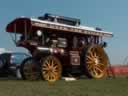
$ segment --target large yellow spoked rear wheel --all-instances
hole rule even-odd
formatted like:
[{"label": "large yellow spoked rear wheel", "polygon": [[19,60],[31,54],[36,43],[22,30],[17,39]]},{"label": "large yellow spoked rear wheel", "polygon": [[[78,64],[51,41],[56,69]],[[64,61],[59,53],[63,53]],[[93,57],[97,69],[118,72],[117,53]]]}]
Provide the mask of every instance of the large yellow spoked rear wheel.
[{"label": "large yellow spoked rear wheel", "polygon": [[85,52],[84,61],[85,66],[86,74],[89,78],[102,78],[106,73],[107,66],[109,62],[108,57],[104,50],[101,46],[97,45],[92,45],[88,47]]},{"label": "large yellow spoked rear wheel", "polygon": [[60,62],[58,58],[54,56],[50,56],[46,57],[43,61],[43,62],[41,66],[41,71],[43,79],[50,82],[54,82],[58,80],[59,79],[60,79],[62,71],[62,67]]},{"label": "large yellow spoked rear wheel", "polygon": [[21,74],[23,79],[26,80],[36,80],[40,79],[40,74],[39,67],[36,62],[36,61],[33,60],[33,58],[27,58],[21,65]]}]

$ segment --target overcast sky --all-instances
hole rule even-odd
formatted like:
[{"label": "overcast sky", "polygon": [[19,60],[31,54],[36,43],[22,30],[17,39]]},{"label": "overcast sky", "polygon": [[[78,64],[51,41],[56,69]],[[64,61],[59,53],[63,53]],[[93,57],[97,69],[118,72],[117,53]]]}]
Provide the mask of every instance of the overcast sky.
[{"label": "overcast sky", "polygon": [[82,25],[90,26],[95,27],[101,27],[104,31],[108,31],[113,32],[114,36],[113,38],[108,38],[104,39],[108,42],[108,48],[107,46],[106,50],[110,58],[111,63],[115,64],[119,64],[123,62],[126,56],[128,56],[128,43],[127,45],[128,37],[128,4],[128,0],[0,0],[0,44],[0,48],[6,48],[7,50],[14,51],[24,51],[24,49],[16,48],[10,37],[9,33],[5,32],[5,28],[8,23],[12,20],[17,17],[23,16],[30,17],[35,17],[40,16],[47,12],[50,13],[58,14],[73,17],[80,18],[82,22]]}]

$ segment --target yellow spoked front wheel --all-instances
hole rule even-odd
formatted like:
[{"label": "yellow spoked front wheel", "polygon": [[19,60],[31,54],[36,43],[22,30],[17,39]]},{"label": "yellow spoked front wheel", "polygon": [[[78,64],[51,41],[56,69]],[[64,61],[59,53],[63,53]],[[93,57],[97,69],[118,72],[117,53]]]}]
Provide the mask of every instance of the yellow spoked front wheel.
[{"label": "yellow spoked front wheel", "polygon": [[85,57],[85,66],[88,76],[94,78],[100,78],[104,76],[106,72],[106,70],[108,63],[108,58],[104,50],[101,46],[95,45],[93,46],[91,46],[87,49]]},{"label": "yellow spoked front wheel", "polygon": [[46,80],[50,82],[53,82],[59,79],[60,79],[62,71],[61,63],[60,62],[58,58],[54,56],[50,56],[46,57],[43,61],[43,62],[41,66],[42,68],[41,69],[42,75],[44,80]]}]

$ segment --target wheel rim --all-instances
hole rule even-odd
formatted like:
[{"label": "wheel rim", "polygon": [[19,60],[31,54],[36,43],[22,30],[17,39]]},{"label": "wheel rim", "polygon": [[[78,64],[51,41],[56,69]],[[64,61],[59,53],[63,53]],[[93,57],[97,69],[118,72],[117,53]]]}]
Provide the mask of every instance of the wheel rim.
[{"label": "wheel rim", "polygon": [[47,57],[44,61],[42,65],[42,74],[44,79],[48,81],[53,82],[57,80],[61,77],[61,66],[60,62],[57,58],[53,56],[48,56],[50,57]]},{"label": "wheel rim", "polygon": [[32,60],[34,59],[29,59],[24,63],[23,70],[23,74],[26,80],[35,80],[39,79],[40,74],[35,65],[36,65],[34,61]]},{"label": "wheel rim", "polygon": [[91,47],[90,50],[88,50],[86,58],[86,67],[90,75],[94,78],[99,78],[103,77],[106,72],[106,70],[108,63],[108,59],[106,54],[104,50],[102,50],[104,49],[98,46],[94,47]]},{"label": "wheel rim", "polygon": [[3,63],[1,59],[0,60],[0,68],[4,67],[3,66]]}]

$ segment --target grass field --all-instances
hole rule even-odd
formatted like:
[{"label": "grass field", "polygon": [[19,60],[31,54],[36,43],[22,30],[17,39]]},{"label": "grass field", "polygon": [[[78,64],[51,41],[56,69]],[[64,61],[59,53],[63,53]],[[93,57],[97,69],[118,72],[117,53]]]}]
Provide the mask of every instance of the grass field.
[{"label": "grass field", "polygon": [[126,77],[121,77],[119,78],[114,79],[110,78],[105,79],[99,79],[95,80],[95,79],[90,80],[86,79],[87,80],[83,79],[77,80],[78,81],[67,82],[63,80],[58,81],[54,83],[50,83],[42,81],[31,81],[13,80],[1,80],[0,83],[0,96],[128,96],[128,78]]}]

